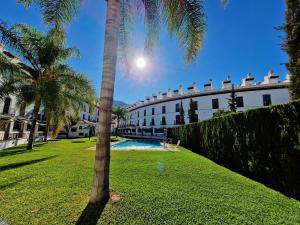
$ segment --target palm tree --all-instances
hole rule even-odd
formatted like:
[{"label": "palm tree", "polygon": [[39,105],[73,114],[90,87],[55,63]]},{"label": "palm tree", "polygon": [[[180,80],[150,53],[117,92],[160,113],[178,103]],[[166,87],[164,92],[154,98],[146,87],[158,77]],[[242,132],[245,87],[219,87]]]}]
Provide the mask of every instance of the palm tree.
[{"label": "palm tree", "polygon": [[[56,69],[60,67],[65,68],[69,68],[63,64],[69,57],[78,55],[79,51],[74,48],[65,48],[65,35],[61,30],[55,29],[50,30],[47,34],[43,34],[32,27],[24,24],[18,24],[9,28],[4,22],[0,22],[0,36],[3,42],[12,49],[24,60],[25,64],[21,65],[25,68],[21,68],[22,73],[16,73],[14,76],[22,77],[30,85],[34,98],[34,106],[32,114],[32,123],[27,148],[32,150],[34,137],[34,131],[37,121],[40,108],[43,100],[49,92],[51,88],[54,88],[53,82],[57,79]],[[16,64],[10,61],[10,66],[15,68],[13,70],[20,70],[20,64]],[[0,67],[7,68],[7,63],[4,62]],[[26,66],[27,64],[31,66]]]},{"label": "palm tree", "polygon": [[116,133],[118,136],[118,131],[120,120],[126,120],[128,115],[128,110],[125,108],[121,107],[117,107],[113,109],[112,113],[114,117],[115,117],[117,121]]},{"label": "palm tree", "polygon": [[51,126],[53,131],[52,137],[55,138],[62,127],[67,125],[71,123],[71,119],[78,117],[80,113],[86,104],[93,105],[95,100],[94,99],[95,94],[90,82],[84,75],[76,73],[76,72],[68,68],[67,71],[65,68],[56,70],[56,72],[58,75],[56,80],[51,83],[51,88],[56,90],[49,92],[44,101],[44,109],[46,120],[46,129],[44,141],[47,141],[48,131]]},{"label": "palm tree", "polygon": [[[107,3],[106,26],[105,30],[104,51],[100,100],[100,109],[101,109],[95,159],[93,188],[90,199],[90,203],[106,203],[109,198],[109,175],[110,153],[110,136],[112,108],[118,48],[121,53],[121,61],[127,64],[128,58],[129,29],[132,21],[132,14],[134,7],[138,13],[141,11],[145,19],[146,35],[145,48],[149,53],[158,40],[159,30],[159,23],[164,22],[170,34],[176,37],[179,42],[180,46],[186,49],[185,58],[185,62],[190,62],[196,58],[201,48],[206,29],[205,18],[202,0],[109,0]],[[71,18],[76,12],[79,0],[59,0],[55,1],[39,0],[18,0],[21,2],[27,4],[34,2],[41,6],[45,22],[55,26],[60,26],[66,22],[70,22]],[[222,4],[226,4],[229,0],[221,0]]]}]

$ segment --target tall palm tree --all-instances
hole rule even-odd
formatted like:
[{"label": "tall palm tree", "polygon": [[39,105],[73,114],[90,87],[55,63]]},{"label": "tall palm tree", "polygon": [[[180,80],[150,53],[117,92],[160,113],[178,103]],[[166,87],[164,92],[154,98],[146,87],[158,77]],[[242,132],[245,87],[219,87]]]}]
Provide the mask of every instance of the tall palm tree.
[{"label": "tall palm tree", "polygon": [[116,133],[118,136],[118,131],[120,120],[126,120],[128,115],[128,110],[126,108],[120,107],[119,106],[115,108],[112,111],[113,116],[114,116],[117,121]]},{"label": "tall palm tree", "polygon": [[[30,83],[30,86],[33,91],[34,101],[34,106],[32,114],[32,121],[27,148],[32,150],[34,137],[34,132],[43,98],[46,98],[47,90],[55,86],[51,86],[51,82],[54,82],[58,75],[55,70],[58,66],[66,67],[63,63],[70,57],[79,55],[78,49],[65,47],[65,35],[61,30],[55,29],[50,30],[47,34],[43,34],[32,27],[24,24],[19,24],[9,27],[5,23],[0,21],[0,37],[2,38],[2,42],[14,50],[25,63],[21,69],[22,73],[16,73],[15,76],[23,77],[26,81]],[[16,71],[20,66],[20,64],[16,64],[10,61],[10,66],[15,68]],[[6,66],[5,61],[0,67]],[[27,64],[31,66],[26,66]]]},{"label": "tall palm tree", "polygon": [[[188,63],[196,58],[201,48],[206,29],[205,18],[202,0],[107,0],[106,26],[105,30],[104,51],[100,103],[100,109],[101,109],[96,150],[94,172],[94,178],[91,196],[90,203],[106,203],[109,198],[109,175],[110,153],[110,139],[111,119],[117,57],[118,48],[121,53],[121,61],[127,64],[129,60],[128,56],[129,30],[132,19],[132,12],[135,11],[139,16],[141,11],[144,16],[144,22],[146,29],[146,36],[145,47],[149,53],[158,40],[159,30],[159,23],[163,22],[166,26],[170,34],[176,37],[181,47],[186,48],[185,61]],[[65,0],[57,0],[53,1],[43,0],[18,0],[26,4],[34,2],[41,6],[45,22],[55,26],[60,26],[65,22],[70,22],[70,20],[75,13],[80,0],[66,0],[66,4],[62,4]],[[225,5],[229,0],[220,0]]]}]

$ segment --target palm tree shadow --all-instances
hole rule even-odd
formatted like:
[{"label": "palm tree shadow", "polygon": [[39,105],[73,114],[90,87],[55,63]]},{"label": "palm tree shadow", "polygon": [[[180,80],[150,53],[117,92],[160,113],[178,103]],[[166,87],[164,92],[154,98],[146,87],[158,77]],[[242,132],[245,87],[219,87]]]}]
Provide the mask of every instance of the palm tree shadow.
[{"label": "palm tree shadow", "polygon": [[104,209],[106,204],[98,203],[88,203],[76,223],[76,225],[96,225]]},{"label": "palm tree shadow", "polygon": [[13,182],[2,185],[0,185],[0,190],[5,190],[5,189],[13,187],[18,184],[33,177],[35,175],[29,175],[31,176],[27,176],[23,178],[13,181]]},{"label": "palm tree shadow", "polygon": [[17,163],[13,163],[2,166],[0,166],[0,172],[3,171],[17,168],[22,167],[24,166],[33,164],[41,162],[52,159],[53,158],[58,157],[55,155],[53,156],[51,156],[38,159],[27,161]]}]

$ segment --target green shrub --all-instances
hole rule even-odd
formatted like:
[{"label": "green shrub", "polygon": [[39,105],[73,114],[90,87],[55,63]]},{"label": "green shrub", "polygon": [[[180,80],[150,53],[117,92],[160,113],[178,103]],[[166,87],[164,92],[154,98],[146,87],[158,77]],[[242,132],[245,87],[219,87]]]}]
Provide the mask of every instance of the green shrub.
[{"label": "green shrub", "polygon": [[220,117],[188,125],[168,129],[168,137],[173,138],[174,142],[180,140],[183,146],[212,160],[228,168],[246,175],[278,190],[287,195],[300,199],[300,102],[296,101],[287,104],[265,107],[247,111],[243,113],[233,113]]}]

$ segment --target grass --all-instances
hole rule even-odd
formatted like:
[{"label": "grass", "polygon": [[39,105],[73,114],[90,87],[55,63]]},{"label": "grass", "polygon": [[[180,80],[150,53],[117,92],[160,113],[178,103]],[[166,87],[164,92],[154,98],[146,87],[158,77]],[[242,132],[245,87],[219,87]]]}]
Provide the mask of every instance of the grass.
[{"label": "grass", "polygon": [[[289,198],[277,192],[218,165],[205,158],[181,148],[181,152],[158,152],[116,151],[112,152],[111,175],[111,187],[113,191],[121,196],[121,201],[107,205],[103,212],[98,224],[242,224],[300,224],[300,202]],[[34,151],[26,151],[22,146],[0,152],[0,218],[11,224],[52,224],[74,224],[87,204],[91,187],[94,155],[94,151],[84,150],[96,144],[94,139],[76,139],[51,142],[47,144],[37,144]]]}]

